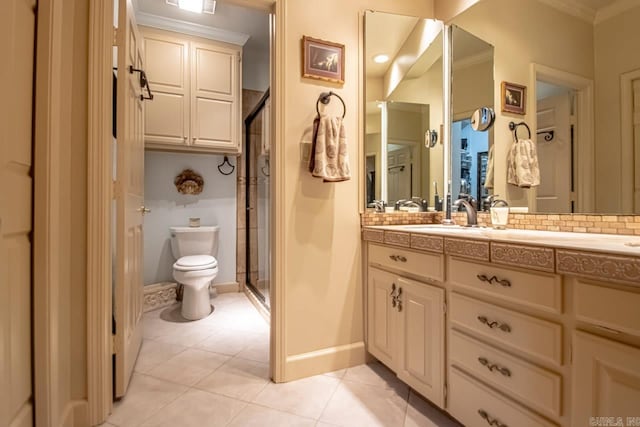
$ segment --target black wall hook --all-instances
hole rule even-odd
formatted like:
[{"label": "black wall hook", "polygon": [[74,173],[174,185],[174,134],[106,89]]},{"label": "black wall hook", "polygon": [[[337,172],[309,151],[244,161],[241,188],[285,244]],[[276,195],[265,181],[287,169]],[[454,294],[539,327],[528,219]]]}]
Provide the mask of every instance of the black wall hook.
[{"label": "black wall hook", "polygon": [[[235,166],[230,163],[227,155],[224,156],[224,160],[222,163],[218,165],[218,169],[221,174],[226,175],[230,175],[234,172],[235,168]],[[225,164],[232,168],[231,169],[231,170],[227,172],[225,172],[221,169],[223,168]]]},{"label": "black wall hook", "polygon": [[325,92],[321,93],[317,101],[316,106],[316,110],[318,115],[320,115],[319,107],[319,103],[323,103],[321,104],[326,105],[330,102],[330,97],[333,96],[337,97],[341,102],[343,107],[343,113],[342,118],[344,118],[346,114],[346,106],[344,100],[337,94],[331,91],[329,92]]},{"label": "black wall hook", "polygon": [[518,143],[518,139],[517,132],[518,127],[523,126],[527,129],[528,133],[528,138],[531,139],[531,131],[529,127],[524,121],[519,123],[516,123],[512,121],[509,124],[509,128],[513,133],[514,141]]}]

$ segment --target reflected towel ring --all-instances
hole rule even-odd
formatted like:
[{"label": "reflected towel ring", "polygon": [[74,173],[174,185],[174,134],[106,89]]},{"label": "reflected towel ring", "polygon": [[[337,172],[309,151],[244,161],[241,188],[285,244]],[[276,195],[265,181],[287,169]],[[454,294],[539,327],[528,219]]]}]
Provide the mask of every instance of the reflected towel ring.
[{"label": "reflected towel ring", "polygon": [[[230,175],[234,172],[235,168],[235,166],[230,163],[227,155],[224,156],[224,161],[220,164],[218,165],[218,169],[221,174],[226,175]],[[222,168],[225,164],[231,167],[231,170],[228,172],[224,172],[222,169]]]},{"label": "reflected towel ring", "polygon": [[346,106],[344,100],[337,94],[331,91],[329,92],[325,92],[321,93],[317,101],[316,106],[316,110],[318,115],[320,115],[319,107],[319,103],[326,105],[330,102],[330,98],[332,95],[336,97],[341,101],[343,108],[343,114],[342,116],[343,120],[346,114]]},{"label": "reflected towel ring", "polygon": [[514,141],[518,143],[517,129],[519,126],[523,126],[527,129],[528,133],[528,139],[531,139],[531,131],[528,125],[524,122],[516,123],[512,121],[509,124],[509,128],[513,133]]}]

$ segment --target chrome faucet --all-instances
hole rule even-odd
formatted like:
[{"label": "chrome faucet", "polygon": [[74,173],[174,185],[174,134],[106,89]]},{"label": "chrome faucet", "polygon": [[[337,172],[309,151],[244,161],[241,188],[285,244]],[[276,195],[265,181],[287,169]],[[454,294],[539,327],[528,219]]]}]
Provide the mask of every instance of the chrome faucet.
[{"label": "chrome faucet", "polygon": [[463,206],[466,212],[467,216],[467,226],[477,226],[477,211],[470,202],[464,199],[457,199],[452,205],[457,208],[461,205]]},{"label": "chrome faucet", "polygon": [[386,204],[385,201],[381,200],[373,200],[372,205],[373,203],[374,210],[375,212],[380,213],[384,213],[385,211]]}]

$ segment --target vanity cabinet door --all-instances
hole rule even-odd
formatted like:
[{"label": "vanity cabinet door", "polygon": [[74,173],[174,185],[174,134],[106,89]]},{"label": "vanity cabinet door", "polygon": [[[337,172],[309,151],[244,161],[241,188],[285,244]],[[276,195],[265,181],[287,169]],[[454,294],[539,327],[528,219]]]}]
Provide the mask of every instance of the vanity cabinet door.
[{"label": "vanity cabinet door", "polygon": [[444,350],[444,289],[439,288],[400,277],[397,281],[399,288],[398,306],[399,328],[398,377],[439,407],[444,407],[444,371],[445,367]]},{"label": "vanity cabinet door", "polygon": [[607,417],[622,418],[623,425],[631,425],[627,420],[628,416],[636,422],[640,416],[640,349],[587,333],[576,331],[573,336],[573,384],[572,425],[590,425],[590,417]]},{"label": "vanity cabinet door", "polygon": [[395,365],[397,346],[397,304],[393,305],[393,297],[397,292],[399,287],[397,276],[374,268],[368,268],[368,310],[367,323],[368,327],[367,348],[370,353],[391,369],[395,370]]}]

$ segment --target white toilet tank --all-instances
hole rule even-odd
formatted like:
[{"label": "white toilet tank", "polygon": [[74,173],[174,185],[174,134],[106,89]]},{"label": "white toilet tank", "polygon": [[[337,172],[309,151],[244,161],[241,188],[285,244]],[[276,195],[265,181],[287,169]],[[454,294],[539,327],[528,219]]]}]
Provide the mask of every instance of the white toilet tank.
[{"label": "white toilet tank", "polygon": [[218,248],[218,240],[219,226],[185,227],[177,227],[170,227],[171,239],[171,248],[173,256],[176,260],[184,256],[197,255],[207,255],[216,256]]}]

